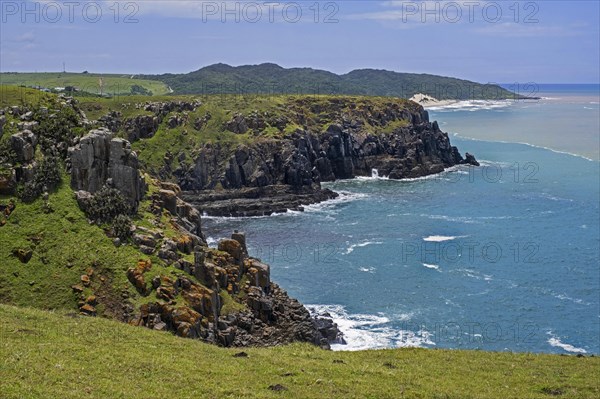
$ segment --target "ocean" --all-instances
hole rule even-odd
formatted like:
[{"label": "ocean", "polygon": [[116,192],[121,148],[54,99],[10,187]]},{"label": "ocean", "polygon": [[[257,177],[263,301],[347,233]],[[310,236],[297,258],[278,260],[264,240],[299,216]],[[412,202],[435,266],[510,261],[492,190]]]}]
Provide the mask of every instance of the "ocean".
[{"label": "ocean", "polygon": [[482,167],[457,166],[435,176],[397,181],[379,175],[325,184],[342,195],[338,199],[306,207],[306,211],[254,218],[204,218],[203,223],[211,245],[236,229],[246,231],[250,254],[270,264],[272,279],[316,313],[329,313],[345,334],[347,345],[334,345],[333,350],[350,350],[404,347],[421,347],[557,353],[600,353],[600,156],[600,124],[598,85],[542,85],[538,101],[465,102],[430,110],[431,120],[437,120],[460,151],[475,154]]}]

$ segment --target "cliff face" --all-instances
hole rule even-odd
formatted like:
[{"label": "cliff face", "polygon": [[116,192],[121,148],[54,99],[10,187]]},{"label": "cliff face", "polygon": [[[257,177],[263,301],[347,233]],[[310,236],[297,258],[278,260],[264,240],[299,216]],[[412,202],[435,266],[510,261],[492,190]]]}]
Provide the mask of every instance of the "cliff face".
[{"label": "cliff face", "polygon": [[[332,320],[312,316],[304,306],[271,281],[269,265],[249,256],[244,233],[236,232],[213,248],[209,248],[204,238],[199,210],[183,200],[179,185],[154,179],[143,172],[136,152],[132,150],[130,142],[105,129],[93,129],[77,111],[77,103],[74,99],[58,98],[46,107],[25,105],[0,113],[8,115],[10,128],[16,132],[0,141],[0,190],[11,198],[0,198],[0,241],[6,250],[0,253],[0,301],[31,306],[78,309],[80,315],[108,317],[132,324],[224,346],[267,346],[302,341],[328,348],[330,342],[344,340]],[[32,131],[18,124],[24,114]],[[170,114],[169,107],[157,107],[159,113]],[[59,136],[58,125],[66,127]]]},{"label": "cliff face", "polygon": [[[477,162],[469,155],[466,162],[456,148],[451,145],[447,134],[440,130],[437,122],[430,122],[427,111],[415,104],[391,100],[382,104],[367,100],[357,101],[352,98],[341,98],[312,104],[310,99],[291,101],[281,117],[282,123],[298,126],[294,131],[282,137],[260,140],[233,148],[210,143],[202,147],[193,161],[172,171],[168,157],[160,173],[166,178],[173,175],[186,193],[185,198],[210,215],[258,215],[294,209],[301,209],[301,205],[333,198],[335,194],[327,190],[320,190],[320,182],[371,175],[375,168],[380,175],[396,179],[417,177],[437,173],[457,164]],[[259,131],[272,123],[259,113],[245,115],[236,114],[225,126],[238,135],[250,130]],[[217,186],[230,191],[225,194],[221,191],[213,191]]]}]

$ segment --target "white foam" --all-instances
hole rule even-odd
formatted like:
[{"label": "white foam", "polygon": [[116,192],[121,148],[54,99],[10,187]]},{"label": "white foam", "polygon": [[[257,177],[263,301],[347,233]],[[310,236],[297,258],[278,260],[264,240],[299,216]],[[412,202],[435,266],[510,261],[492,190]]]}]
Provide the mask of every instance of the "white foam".
[{"label": "white foam", "polygon": [[360,247],[365,247],[371,245],[379,245],[383,244],[383,242],[377,241],[369,241],[367,240],[357,244],[353,244],[348,247],[345,253],[347,255],[353,252],[355,248]]},{"label": "white foam", "polygon": [[465,101],[461,101],[440,105],[426,106],[425,108],[431,111],[440,111],[444,112],[453,111],[451,112],[467,111],[472,112],[482,110],[495,110],[509,107],[516,102],[513,100],[467,100]]},{"label": "white foam", "polygon": [[450,236],[432,235],[434,236],[430,236],[423,238],[423,241],[432,242],[442,242],[454,240],[458,238],[464,238],[469,236]]},{"label": "white foam", "polygon": [[[561,342],[560,338],[559,338],[555,336],[550,337],[547,341],[550,345],[554,347],[558,347],[564,350],[565,351],[573,353],[579,353],[583,354],[588,352],[586,350],[582,348],[578,348],[570,344]],[[552,335],[552,332],[548,332],[549,335]]]},{"label": "white foam", "polygon": [[423,266],[427,268],[432,269],[439,271],[439,266],[437,265],[432,264],[422,263]]},{"label": "white foam", "polygon": [[358,271],[365,272],[373,274],[375,273],[376,269],[375,267],[367,267],[369,268],[364,267],[360,267]]},{"label": "white foam", "polygon": [[[335,351],[353,351],[369,349],[382,349],[396,347],[422,347],[436,345],[431,339],[431,334],[424,330],[416,331],[408,331],[395,329],[387,325],[390,321],[389,318],[380,313],[376,315],[360,314],[348,314],[345,308],[340,305],[306,305],[307,309],[313,314],[319,314],[328,313],[344,335],[347,345],[337,344],[333,344],[331,348]],[[412,316],[411,314],[395,315],[395,319],[403,321],[410,320]]]},{"label": "white foam", "polygon": [[364,193],[359,193],[344,191],[336,191],[339,197],[318,203],[309,205],[303,205],[304,212],[308,213],[313,212],[326,212],[330,211],[338,205],[355,201],[367,198],[369,196]]}]

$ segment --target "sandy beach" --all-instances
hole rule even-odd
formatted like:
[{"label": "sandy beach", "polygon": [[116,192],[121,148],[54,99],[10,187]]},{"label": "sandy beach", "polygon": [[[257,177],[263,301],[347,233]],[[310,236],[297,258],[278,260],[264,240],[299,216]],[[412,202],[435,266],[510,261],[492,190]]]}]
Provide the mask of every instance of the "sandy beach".
[{"label": "sandy beach", "polygon": [[450,105],[460,102],[456,100],[439,100],[431,96],[422,93],[418,93],[409,99],[420,104],[425,108],[436,107],[441,107]]}]

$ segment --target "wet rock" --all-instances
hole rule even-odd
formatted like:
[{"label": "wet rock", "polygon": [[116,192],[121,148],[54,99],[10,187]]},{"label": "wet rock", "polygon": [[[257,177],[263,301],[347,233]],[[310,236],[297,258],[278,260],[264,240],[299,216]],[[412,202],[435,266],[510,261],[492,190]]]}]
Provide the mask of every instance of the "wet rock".
[{"label": "wet rock", "polygon": [[467,164],[475,166],[480,166],[480,164],[472,154],[468,153],[466,153],[464,163]]}]

